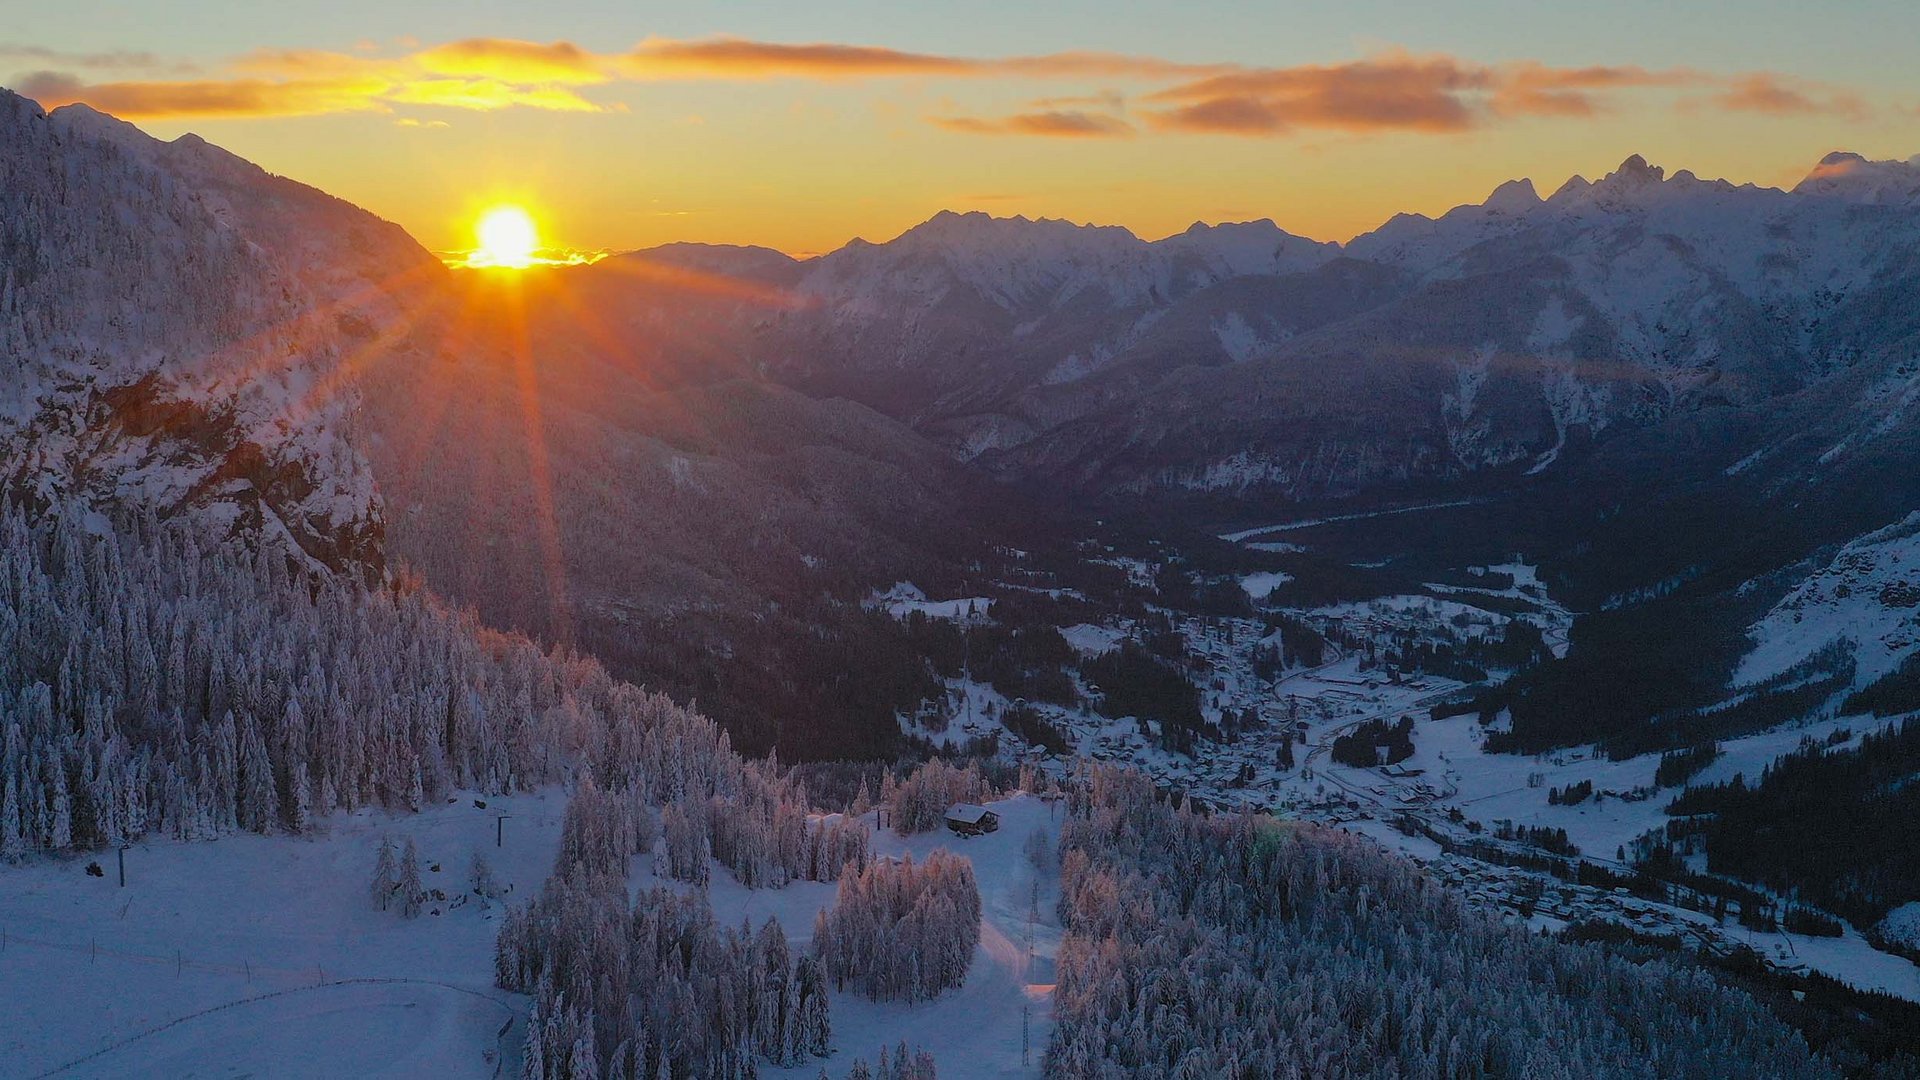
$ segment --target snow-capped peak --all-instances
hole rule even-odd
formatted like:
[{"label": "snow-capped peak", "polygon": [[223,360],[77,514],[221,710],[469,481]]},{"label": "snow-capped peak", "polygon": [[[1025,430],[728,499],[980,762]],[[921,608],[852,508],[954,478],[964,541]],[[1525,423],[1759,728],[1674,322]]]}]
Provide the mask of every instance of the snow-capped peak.
[{"label": "snow-capped peak", "polygon": [[1870,204],[1910,205],[1920,201],[1920,154],[1905,161],[1895,160],[1872,161],[1854,152],[1836,151],[1825,156],[1793,190],[1795,194],[1810,195]]},{"label": "snow-capped peak", "polygon": [[1538,206],[1542,201],[1530,178],[1520,178],[1503,183],[1494,189],[1482,205],[1488,211],[1507,213],[1521,213]]}]

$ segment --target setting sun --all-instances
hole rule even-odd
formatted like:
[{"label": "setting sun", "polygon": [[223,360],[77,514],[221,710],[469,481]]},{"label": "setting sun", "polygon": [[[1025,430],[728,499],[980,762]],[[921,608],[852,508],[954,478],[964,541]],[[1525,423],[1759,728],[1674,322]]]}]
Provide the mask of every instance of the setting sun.
[{"label": "setting sun", "polygon": [[483,214],[477,223],[476,232],[479,245],[470,261],[475,265],[510,268],[525,268],[535,262],[538,239],[536,227],[530,215],[522,207],[508,205],[492,208]]}]

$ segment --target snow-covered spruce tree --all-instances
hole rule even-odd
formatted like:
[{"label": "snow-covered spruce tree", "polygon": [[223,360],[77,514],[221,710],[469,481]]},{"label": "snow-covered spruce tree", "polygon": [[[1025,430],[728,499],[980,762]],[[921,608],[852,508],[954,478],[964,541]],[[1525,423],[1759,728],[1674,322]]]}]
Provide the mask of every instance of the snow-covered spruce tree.
[{"label": "snow-covered spruce tree", "polygon": [[1344,832],[1255,816],[1207,817],[1168,805],[1143,775],[1096,766],[1081,773],[1069,793],[1070,816],[1063,828],[1061,913],[1067,932],[1058,955],[1055,1029],[1045,1059],[1050,1076],[1440,1076],[1788,1078],[1834,1075],[1803,1040],[1746,994],[1723,987],[1702,971],[1657,960],[1634,963],[1602,948],[1542,938],[1474,911],[1404,859]]},{"label": "snow-covered spruce tree", "polygon": [[964,982],[980,935],[981,905],[971,861],[944,851],[934,851],[922,865],[911,860],[876,860],[863,871],[841,877],[835,904],[816,918],[813,949],[837,988],[852,985],[876,1001],[923,1001]]},{"label": "snow-covered spruce tree", "polygon": [[406,840],[400,864],[399,877],[396,889],[400,902],[402,914],[408,918],[416,918],[421,912],[425,894],[415,841],[410,835]]},{"label": "snow-covered spruce tree", "polygon": [[376,855],[375,866],[369,889],[374,906],[384,911],[389,909],[399,883],[399,877],[395,849],[390,837],[383,836]]},{"label": "snow-covered spruce tree", "polygon": [[884,1046],[879,1050],[877,1067],[870,1068],[863,1059],[856,1059],[848,1074],[849,1080],[937,1080],[937,1072],[932,1054],[915,1048],[911,1052],[903,1039],[891,1052]]},{"label": "snow-covered spruce tree", "polygon": [[501,895],[499,886],[489,861],[482,850],[477,848],[472,853],[470,864],[469,883],[470,890],[483,904],[493,901]]}]

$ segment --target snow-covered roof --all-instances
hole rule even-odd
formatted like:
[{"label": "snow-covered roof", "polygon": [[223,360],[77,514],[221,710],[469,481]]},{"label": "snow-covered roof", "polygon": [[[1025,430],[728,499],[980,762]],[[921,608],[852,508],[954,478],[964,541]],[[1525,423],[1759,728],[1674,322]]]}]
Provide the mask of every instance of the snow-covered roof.
[{"label": "snow-covered roof", "polygon": [[946,820],[967,824],[977,824],[984,820],[991,812],[981,805],[961,803],[950,807],[946,814]]}]

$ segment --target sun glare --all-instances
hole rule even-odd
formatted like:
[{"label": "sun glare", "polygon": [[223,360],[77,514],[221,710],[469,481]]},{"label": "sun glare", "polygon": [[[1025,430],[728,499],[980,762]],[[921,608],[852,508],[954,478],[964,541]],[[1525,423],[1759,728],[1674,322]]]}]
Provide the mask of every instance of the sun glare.
[{"label": "sun glare", "polygon": [[538,238],[536,227],[530,215],[522,207],[507,205],[491,208],[481,216],[475,228],[479,245],[470,260],[474,265],[520,269],[527,267],[537,260]]}]

